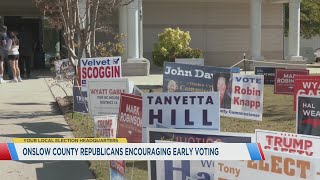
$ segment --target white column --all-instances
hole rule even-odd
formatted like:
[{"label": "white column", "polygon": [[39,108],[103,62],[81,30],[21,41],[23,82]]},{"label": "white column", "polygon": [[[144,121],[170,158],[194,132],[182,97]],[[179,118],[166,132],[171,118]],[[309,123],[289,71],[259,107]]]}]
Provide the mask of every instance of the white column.
[{"label": "white column", "polygon": [[287,59],[294,60],[303,60],[303,59],[300,55],[300,0],[290,0],[289,5],[289,42],[288,53],[289,57],[287,57]]},{"label": "white column", "polygon": [[143,58],[143,15],[142,0],[139,0],[139,58]]},{"label": "white column", "polygon": [[128,17],[127,15],[128,23],[128,59],[135,59],[139,58],[139,5],[138,0],[133,0],[128,6]]},{"label": "white column", "polygon": [[128,36],[128,29],[127,22],[128,24],[127,18],[128,14],[127,10],[127,6],[125,5],[124,5],[119,8],[119,32],[120,34],[124,34],[124,36],[121,40],[122,44],[123,43],[125,50],[124,54],[122,56],[122,61],[126,61],[128,56],[128,46],[127,42]]},{"label": "white column", "polygon": [[251,0],[250,3],[250,8],[251,14],[250,12],[251,24],[251,48],[250,46],[251,58],[254,60],[261,60],[265,59],[261,56],[261,12],[262,0]]}]

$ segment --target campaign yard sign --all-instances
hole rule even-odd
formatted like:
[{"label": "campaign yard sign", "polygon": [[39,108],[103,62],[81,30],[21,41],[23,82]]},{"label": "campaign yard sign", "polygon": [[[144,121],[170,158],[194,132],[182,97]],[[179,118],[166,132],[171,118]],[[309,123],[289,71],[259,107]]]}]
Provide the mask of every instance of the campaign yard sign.
[{"label": "campaign yard sign", "polygon": [[56,76],[56,80],[61,81],[67,80],[68,79],[72,79],[74,77],[75,73],[74,69],[69,60],[67,59],[64,59],[55,61],[54,62]]},{"label": "campaign yard sign", "polygon": [[110,180],[125,180],[125,161],[110,161]]},{"label": "campaign yard sign", "polygon": [[294,94],[294,77],[297,75],[309,75],[309,70],[291,69],[276,69],[275,83],[274,88],[274,93],[277,94]]},{"label": "campaign yard sign", "polygon": [[264,77],[264,84],[267,85],[274,85],[275,77],[276,68],[277,69],[285,69],[283,68],[267,67],[255,67],[255,75],[263,75]]},{"label": "campaign yard sign", "polygon": [[184,64],[166,62],[164,63],[163,82],[163,92],[212,92],[212,79],[215,74],[222,73],[226,73],[230,74],[232,70],[229,68],[225,68],[205,66],[201,66]]},{"label": "campaign yard sign", "polygon": [[120,107],[119,111],[118,122],[117,137],[120,138],[127,138],[128,143],[141,143],[142,141],[142,97],[123,93],[120,97]]},{"label": "campaign yard sign", "polygon": [[294,78],[294,111],[296,111],[296,100],[298,95],[305,95],[316,96],[320,96],[320,76],[308,75],[296,75]]},{"label": "campaign yard sign", "polygon": [[297,133],[299,134],[303,134],[316,136],[320,136],[320,97],[317,96],[313,96],[301,95],[297,97],[297,109],[296,113],[297,125]]},{"label": "campaign yard sign", "polygon": [[[203,179],[210,180],[215,179],[214,168],[216,165],[215,161],[208,159],[209,160],[197,161],[148,161],[148,173],[149,180],[176,180],[199,179]],[[154,143],[157,141],[171,142],[204,143],[214,143],[218,142],[231,143],[251,143],[253,138],[253,134],[227,133],[213,132],[215,131],[199,130],[196,131],[192,130],[168,129],[155,128],[147,129],[148,139],[148,143]]]},{"label": "campaign yard sign", "polygon": [[262,121],[263,107],[263,99],[264,81],[264,77],[261,75],[250,75],[232,74],[232,79],[228,82],[226,82],[227,78],[224,76],[218,75],[213,78],[213,88],[215,92],[220,92],[220,111],[222,116],[255,120]]},{"label": "campaign yard sign", "polygon": [[92,116],[113,115],[117,115],[119,112],[120,98],[120,94],[123,93],[128,93],[129,89],[129,85],[128,80],[127,78],[120,78],[116,79],[102,79],[98,80],[92,79],[88,81],[88,99],[89,111],[91,115]]},{"label": "campaign yard sign", "polygon": [[117,116],[115,115],[109,115],[105,116],[94,116],[94,137],[99,138],[116,138],[117,136]]},{"label": "campaign yard sign", "polygon": [[293,154],[306,156],[311,157],[320,157],[320,137],[316,136],[311,136],[299,134],[283,132],[269,131],[256,129],[255,133],[256,135],[256,143],[260,143],[261,147],[263,150],[267,150],[279,152],[283,152]]},{"label": "campaign yard sign", "polygon": [[79,86],[83,87],[82,88],[82,91],[87,91],[87,86],[89,78],[90,79],[107,79],[120,78],[122,77],[121,62],[121,58],[120,56],[118,57],[111,57],[91,58],[82,58],[80,61],[80,69],[79,74],[80,78],[80,82]]},{"label": "campaign yard sign", "polygon": [[81,92],[80,88],[82,88],[79,86],[74,86],[73,89],[73,112],[84,113],[88,113],[87,106],[88,108],[87,93],[88,92]]},{"label": "campaign yard sign", "polygon": [[[181,93],[149,93],[143,95],[143,128],[150,127],[148,128],[154,127],[155,129],[157,123],[166,127],[170,128],[193,129],[203,129],[220,130],[220,123],[219,100],[219,92],[199,92],[195,93],[187,92],[183,92]],[[144,134],[143,137],[147,137]],[[143,135],[145,132],[143,130]]]},{"label": "campaign yard sign", "polygon": [[216,161],[215,164],[214,171],[215,179],[220,180],[303,180],[301,179],[310,180],[320,180],[320,163],[319,165],[320,158],[310,157],[295,154],[265,150],[264,151],[265,161]]}]

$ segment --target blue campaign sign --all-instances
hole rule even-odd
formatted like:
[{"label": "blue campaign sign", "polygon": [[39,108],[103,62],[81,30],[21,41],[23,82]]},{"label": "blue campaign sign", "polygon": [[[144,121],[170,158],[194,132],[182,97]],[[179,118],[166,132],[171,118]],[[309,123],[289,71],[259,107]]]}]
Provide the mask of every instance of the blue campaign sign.
[{"label": "blue campaign sign", "polygon": [[[205,160],[201,161],[152,161],[148,162],[149,180],[188,180],[192,179],[203,180],[210,180],[214,179],[214,173],[213,169],[215,165],[214,161],[210,160]],[[251,143],[254,136],[253,134],[227,133],[222,133],[213,131],[197,130],[198,131],[190,130],[164,129],[159,128],[155,128],[151,129],[148,129],[149,143],[154,143],[159,140],[164,141],[186,142],[191,143],[213,143],[217,142],[232,143]]]},{"label": "blue campaign sign", "polygon": [[212,87],[213,89],[212,83],[215,76],[220,73],[229,74],[233,72],[238,72],[239,68],[234,68],[234,69],[218,67],[203,66],[183,64],[167,62],[164,63],[163,78],[163,92],[212,92]]},{"label": "blue campaign sign", "polygon": [[[80,87],[78,86],[74,86],[73,89],[73,111],[75,112],[84,113],[88,113],[86,106],[87,107],[88,107],[87,96],[87,92],[81,92]],[[86,104],[86,105],[84,104],[85,102]]]},{"label": "blue campaign sign", "polygon": [[273,85],[274,85],[275,79],[275,75],[276,69],[285,69],[283,68],[267,67],[255,67],[255,75],[263,75],[264,77],[264,84]]}]

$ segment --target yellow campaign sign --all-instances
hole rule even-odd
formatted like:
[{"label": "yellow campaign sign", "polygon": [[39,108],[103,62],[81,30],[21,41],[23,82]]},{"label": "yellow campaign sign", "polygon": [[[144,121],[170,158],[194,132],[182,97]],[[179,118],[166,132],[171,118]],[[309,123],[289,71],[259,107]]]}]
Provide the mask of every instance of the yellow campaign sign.
[{"label": "yellow campaign sign", "polygon": [[127,143],[127,139],[125,138],[13,138],[13,143]]}]

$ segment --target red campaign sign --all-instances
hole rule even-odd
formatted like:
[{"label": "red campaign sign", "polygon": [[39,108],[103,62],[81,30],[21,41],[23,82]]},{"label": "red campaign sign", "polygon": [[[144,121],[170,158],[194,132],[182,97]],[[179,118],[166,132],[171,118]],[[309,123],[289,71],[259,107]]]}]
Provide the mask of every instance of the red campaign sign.
[{"label": "red campaign sign", "polygon": [[115,170],[120,174],[124,176],[125,176],[125,161],[117,161],[119,160],[115,161],[113,160],[111,161],[110,162],[110,167]]},{"label": "red campaign sign", "polygon": [[298,95],[302,95],[319,96],[320,94],[320,76],[301,75],[299,75],[294,77],[294,111],[296,111],[296,100]]},{"label": "red campaign sign", "polygon": [[118,120],[117,137],[120,138],[127,138],[128,143],[141,143],[142,141],[142,97],[129,94],[122,93],[120,97],[120,104]]},{"label": "red campaign sign", "polygon": [[294,76],[299,75],[309,75],[309,70],[291,69],[276,69],[275,81],[274,90],[274,94],[294,94]]}]

